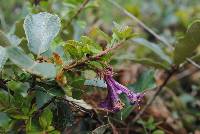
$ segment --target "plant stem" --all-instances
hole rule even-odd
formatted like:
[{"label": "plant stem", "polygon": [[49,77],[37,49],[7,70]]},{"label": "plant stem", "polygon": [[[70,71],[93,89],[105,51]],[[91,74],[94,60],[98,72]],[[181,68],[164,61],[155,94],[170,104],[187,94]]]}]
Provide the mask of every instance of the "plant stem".
[{"label": "plant stem", "polygon": [[162,90],[166,85],[167,84],[169,80],[177,70],[177,68],[172,68],[170,72],[168,72],[168,75],[162,84],[158,87],[157,86],[157,90],[153,96],[147,103],[139,113],[137,113],[137,115],[133,118],[132,122],[135,123],[141,116],[146,110],[153,102]]},{"label": "plant stem", "polygon": [[97,60],[103,56],[109,53],[109,52],[114,50],[121,46],[124,41],[122,41],[120,42],[115,45],[113,46],[115,47],[109,48],[108,48],[105,50],[96,55],[89,57],[83,59],[72,63],[70,65],[66,65],[62,68],[66,71],[67,71],[77,66],[79,66],[86,63],[86,62],[91,61]]},{"label": "plant stem", "polygon": [[90,0],[84,0],[84,1],[80,6],[76,13],[71,17],[67,24],[67,26],[70,25],[74,18],[75,19],[77,17],[78,17],[82,10],[83,10]]}]

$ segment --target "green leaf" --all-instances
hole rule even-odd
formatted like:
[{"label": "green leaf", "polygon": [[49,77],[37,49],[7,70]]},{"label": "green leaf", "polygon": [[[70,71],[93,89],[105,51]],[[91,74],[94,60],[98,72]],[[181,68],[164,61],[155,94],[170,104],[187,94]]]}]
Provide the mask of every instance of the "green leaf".
[{"label": "green leaf", "polygon": [[103,125],[99,127],[98,127],[92,131],[92,134],[104,134],[105,132],[110,126],[109,124],[105,124],[107,125]]},{"label": "green leaf", "polygon": [[34,74],[41,76],[45,78],[54,78],[56,75],[56,69],[54,65],[55,64],[47,63],[38,63],[36,62],[35,62],[33,67],[32,65],[32,67],[28,69],[28,71]]},{"label": "green leaf", "polygon": [[59,31],[61,26],[60,22],[60,18],[58,16],[54,15],[44,12],[38,14],[28,15],[25,19],[24,24],[24,28],[28,41],[29,44],[28,45],[30,50],[34,53],[38,55],[48,50],[50,46],[53,39],[55,38]]},{"label": "green leaf", "polygon": [[73,81],[72,81],[71,85],[76,88],[79,88],[84,85],[84,83],[85,79],[83,78],[77,78]]},{"label": "green leaf", "polygon": [[19,37],[21,38],[26,36],[25,33],[25,32],[23,28],[23,24],[24,20],[20,20],[16,22],[15,25],[15,30],[14,34]]},{"label": "green leaf", "polygon": [[181,38],[177,44],[176,44],[174,52],[174,63],[178,65],[185,61],[187,57],[188,58],[189,58],[193,56],[194,54],[194,52],[199,44],[200,44],[200,20],[197,20],[195,21],[189,26],[187,31],[185,35],[182,39]]},{"label": "green leaf", "polygon": [[142,59],[129,59],[132,61],[136,63],[140,63],[140,64],[149,66],[161,69],[169,69],[169,66],[167,65],[165,65],[159,62],[157,62],[151,59],[144,58]]},{"label": "green leaf", "polygon": [[122,110],[120,110],[117,114],[117,118],[121,120],[124,120],[130,115],[134,108],[134,106],[130,105],[125,106]]},{"label": "green leaf", "polygon": [[5,128],[7,128],[9,125],[11,120],[9,116],[5,113],[4,112],[0,112],[0,127]]},{"label": "green leaf", "polygon": [[79,59],[83,57],[84,56],[82,51],[82,47],[85,46],[80,42],[73,40],[68,40],[64,47],[65,52],[68,52],[73,59]]},{"label": "green leaf", "polygon": [[102,52],[102,49],[99,44],[98,44],[93,40],[90,38],[86,36],[82,36],[80,40],[84,45],[89,45],[86,47],[90,47],[88,48],[89,50],[90,51],[94,54],[96,54],[100,52],[101,50]]},{"label": "green leaf", "polygon": [[51,124],[53,118],[53,114],[49,108],[46,108],[42,113],[40,117],[39,118],[39,122],[41,126],[44,130],[48,128],[46,127],[49,127]]},{"label": "green leaf", "polygon": [[113,33],[115,33],[116,34],[118,38],[123,39],[127,39],[133,37],[134,33],[133,35],[133,31],[131,27],[123,25],[120,25],[115,22],[114,21],[114,26]]},{"label": "green leaf", "polygon": [[89,61],[91,62],[87,63],[90,67],[99,69],[100,70],[104,69],[103,68],[103,65],[100,63],[96,61]]},{"label": "green leaf", "polygon": [[36,102],[37,108],[40,108],[41,107],[46,103],[53,97],[47,93],[43,87],[41,87],[37,86],[36,89]]},{"label": "green leaf", "polygon": [[25,115],[18,114],[14,115],[10,115],[12,118],[20,120],[28,120],[29,118],[29,116]]},{"label": "green leaf", "polygon": [[98,38],[96,37],[101,38],[107,41],[107,43],[111,42],[111,40],[112,40],[110,36],[100,29],[96,27],[92,29],[89,34],[90,36],[90,37],[94,38]]},{"label": "green leaf", "polygon": [[142,38],[137,38],[132,40],[134,41],[134,42],[140,45],[142,45],[148,48],[154,52],[155,54],[159,56],[159,58],[163,60],[169,64],[173,63],[172,62],[168,55],[165,54],[165,53],[158,45],[148,41]]},{"label": "green leaf", "polygon": [[156,130],[151,134],[165,134],[164,131],[160,130]]},{"label": "green leaf", "polygon": [[146,90],[155,88],[156,86],[154,75],[154,71],[152,70],[148,70],[142,73],[142,74],[138,79],[136,83],[132,84],[131,83],[128,87],[133,90],[137,92],[144,92]]},{"label": "green leaf", "polygon": [[7,54],[6,49],[0,46],[0,71],[1,71],[3,67],[7,60]]},{"label": "green leaf", "polygon": [[54,87],[50,89],[49,88],[48,93],[51,94],[53,96],[64,96],[65,94],[64,90],[61,88],[56,88]]},{"label": "green leaf", "polygon": [[0,110],[3,108],[9,107],[10,106],[10,102],[11,96],[9,96],[8,92],[4,91],[0,91]]},{"label": "green leaf", "polygon": [[117,111],[116,117],[121,120],[125,120],[131,113],[135,107],[136,106],[130,105],[130,101],[129,100],[125,94],[121,94],[120,97],[120,98],[125,105],[123,109],[118,112]]},{"label": "green leaf", "polygon": [[10,47],[8,48],[7,49],[7,53],[10,60],[17,65],[22,68],[27,69],[30,67],[32,67],[34,64],[34,62],[31,58],[24,54],[22,50],[16,47]]},{"label": "green leaf", "polygon": [[35,74],[45,78],[54,78],[56,75],[56,69],[54,65],[50,63],[38,63],[32,60],[31,58],[24,54],[22,50],[16,47],[11,47],[7,48],[7,51],[9,59],[18,66],[27,71],[33,74]]},{"label": "green leaf", "polygon": [[12,46],[17,46],[21,43],[22,39],[21,39],[15,35],[7,35],[7,37],[9,40]]},{"label": "green leaf", "polygon": [[8,88],[15,92],[15,93],[19,94],[24,97],[26,97],[28,95],[27,92],[30,87],[29,83],[26,82],[24,83],[17,81],[9,81],[7,84]]},{"label": "green leaf", "polygon": [[1,30],[0,33],[0,46],[7,47],[11,46],[15,46],[19,45],[22,40],[22,39],[19,38],[15,35],[9,35],[11,34],[8,35],[4,34]]}]

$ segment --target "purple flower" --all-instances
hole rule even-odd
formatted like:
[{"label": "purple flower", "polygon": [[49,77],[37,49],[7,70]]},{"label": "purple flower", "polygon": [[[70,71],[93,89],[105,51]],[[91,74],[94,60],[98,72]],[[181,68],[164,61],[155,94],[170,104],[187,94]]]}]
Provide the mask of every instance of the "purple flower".
[{"label": "purple flower", "polygon": [[121,101],[118,95],[122,93],[125,93],[129,99],[131,104],[135,104],[139,105],[140,102],[144,95],[143,93],[136,93],[132,91],[131,91],[126,87],[122,85],[113,79],[113,73],[111,67],[104,72],[104,79],[106,82],[108,90],[108,93],[106,99],[102,102],[100,104],[101,107],[109,110],[114,112],[118,111],[122,109],[124,105]]},{"label": "purple flower", "polygon": [[107,109],[111,111],[115,111],[114,112],[118,111],[122,109],[124,105],[121,101],[117,93],[113,84],[114,83],[112,83],[108,81],[106,81],[108,90],[108,93],[106,99],[102,102],[101,102],[100,106],[103,108]]}]

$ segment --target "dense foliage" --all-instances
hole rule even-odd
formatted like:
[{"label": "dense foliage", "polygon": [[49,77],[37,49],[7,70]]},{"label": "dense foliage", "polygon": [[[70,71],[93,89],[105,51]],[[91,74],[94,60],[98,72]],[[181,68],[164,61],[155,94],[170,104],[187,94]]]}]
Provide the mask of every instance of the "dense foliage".
[{"label": "dense foliage", "polygon": [[200,39],[200,21],[199,17],[200,5],[199,0],[130,0],[32,0],[28,1],[22,0],[0,0],[0,133],[56,134],[63,133],[92,133],[96,134],[113,133],[141,133],[164,134],[179,133],[184,134],[191,133],[200,134],[200,98],[199,71],[200,53],[199,49]]}]

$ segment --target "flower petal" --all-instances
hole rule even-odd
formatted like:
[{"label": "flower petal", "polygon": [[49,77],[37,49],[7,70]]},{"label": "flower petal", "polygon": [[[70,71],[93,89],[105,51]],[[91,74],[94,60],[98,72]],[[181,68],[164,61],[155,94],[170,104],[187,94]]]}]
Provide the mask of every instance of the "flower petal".
[{"label": "flower petal", "polygon": [[101,107],[112,111],[118,111],[122,109],[124,104],[123,104],[118,96],[118,94],[117,94],[114,86],[112,82],[110,81],[106,81],[108,90],[108,93],[106,99],[102,102],[100,104]]},{"label": "flower petal", "polygon": [[[140,100],[143,96],[143,94],[141,93],[136,93],[130,90],[126,87],[122,85],[116,81],[111,77],[110,76],[107,80],[107,81],[112,82],[115,87],[115,88],[117,91],[117,93],[122,94],[120,93],[125,93],[129,99],[132,104],[134,104],[138,102],[139,100],[140,102]],[[120,91],[122,92],[119,92]]]}]

